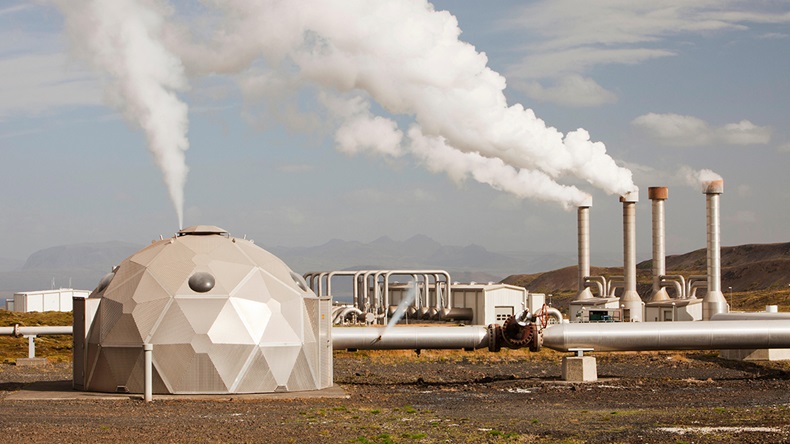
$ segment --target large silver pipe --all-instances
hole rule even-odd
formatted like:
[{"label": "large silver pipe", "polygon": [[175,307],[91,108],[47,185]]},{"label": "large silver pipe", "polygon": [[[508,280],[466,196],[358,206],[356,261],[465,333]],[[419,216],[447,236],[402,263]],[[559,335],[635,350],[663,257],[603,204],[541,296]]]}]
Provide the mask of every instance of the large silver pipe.
[{"label": "large silver pipe", "polygon": [[625,282],[623,295],[620,302],[627,314],[626,318],[633,322],[642,322],[644,315],[644,304],[639,296],[637,292],[636,265],[636,204],[638,201],[638,191],[632,191],[621,196],[620,200],[623,204],[624,273],[624,278]]},{"label": "large silver pipe", "polygon": [[543,346],[564,352],[574,348],[588,348],[600,351],[694,350],[727,349],[790,348],[790,320],[767,320],[758,322],[748,320],[718,321],[705,322],[683,321],[679,322],[655,323],[564,324],[550,326],[543,330]]},{"label": "large silver pipe", "polygon": [[729,308],[721,290],[720,232],[720,219],[719,204],[720,196],[723,192],[723,179],[706,182],[704,192],[706,196],[707,230],[707,269],[708,279],[707,293],[703,299],[702,314],[703,320],[708,320],[715,314],[728,312]]},{"label": "large silver pipe", "polygon": [[[665,241],[665,202],[668,197],[668,187],[649,187],[648,192],[649,198],[652,203],[652,245],[653,249],[652,266],[652,291],[649,301],[654,302],[665,301],[670,299],[663,285],[661,276],[666,275],[665,256],[666,258]],[[678,293],[678,298],[683,297]]]},{"label": "large silver pipe", "polygon": [[[590,276],[590,238],[589,215],[590,208],[592,204],[591,196],[588,201],[579,206],[577,210],[578,236],[578,285],[577,300],[590,299],[594,297],[586,283],[586,279]],[[599,296],[603,297],[603,291],[601,291]]]},{"label": "large silver pipe", "polygon": [[394,327],[387,330],[383,327],[336,327],[332,329],[332,341],[334,350],[356,349],[361,350],[425,349],[474,349],[488,347],[489,343],[488,330],[486,326],[465,326],[461,327]]},{"label": "large silver pipe", "polygon": [[719,313],[711,316],[711,320],[716,321],[750,320],[790,320],[790,313],[786,312],[765,312],[735,313],[729,312],[727,313]]},{"label": "large silver pipe", "polygon": [[68,335],[73,334],[73,326],[35,326],[29,327],[16,325],[11,327],[0,327],[0,335],[14,335],[18,336],[29,335]]}]

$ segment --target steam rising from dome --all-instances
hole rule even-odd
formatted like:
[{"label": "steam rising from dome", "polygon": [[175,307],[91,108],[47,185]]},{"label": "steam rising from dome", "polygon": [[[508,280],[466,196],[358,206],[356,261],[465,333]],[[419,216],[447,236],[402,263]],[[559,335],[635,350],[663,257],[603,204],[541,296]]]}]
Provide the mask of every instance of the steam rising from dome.
[{"label": "steam rising from dome", "polygon": [[65,17],[67,29],[75,50],[101,73],[105,84],[107,100],[122,112],[127,120],[144,131],[148,144],[148,148],[162,172],[164,181],[178,217],[179,228],[183,228],[184,187],[188,170],[185,161],[185,152],[190,145],[187,138],[188,118],[188,106],[176,96],[176,92],[185,90],[188,84],[181,60],[164,46],[161,38],[166,22],[167,11],[160,2],[150,1],[120,0],[107,1],[97,0],[74,1],[68,0],[55,0]]}]

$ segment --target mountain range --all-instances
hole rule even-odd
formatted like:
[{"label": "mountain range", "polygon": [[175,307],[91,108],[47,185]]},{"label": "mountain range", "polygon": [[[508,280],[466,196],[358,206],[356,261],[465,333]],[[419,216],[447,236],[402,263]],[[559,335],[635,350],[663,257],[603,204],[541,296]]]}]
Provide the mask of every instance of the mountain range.
[{"label": "mountain range", "polygon": [[[403,241],[397,241],[385,236],[368,243],[335,239],[318,246],[306,247],[264,247],[299,273],[314,271],[375,269],[439,269],[448,271],[455,282],[504,282],[527,287],[531,291],[574,294],[577,283],[577,270],[575,253],[493,252],[479,245],[446,246],[425,235],[417,235]],[[116,241],[99,243],[85,243],[52,247],[35,252],[25,260],[0,259],[0,299],[10,296],[15,292],[65,287],[90,290],[94,288],[102,277],[126,258],[141,249],[142,245]],[[753,244],[721,248],[722,288],[732,287],[736,291],[748,291],[775,288],[787,288],[790,283],[790,243]],[[666,256],[667,274],[706,274],[706,250],[700,249],[685,254]],[[649,260],[638,263],[639,294],[649,293],[651,264]],[[621,275],[623,269],[593,267],[592,273],[598,275]],[[616,262],[611,259],[598,257],[593,262]]]},{"label": "mountain range", "polygon": [[[334,239],[317,246],[304,247],[262,246],[267,250],[276,255],[297,272],[361,269],[441,269],[450,272],[453,280],[463,282],[475,281],[479,282],[500,281],[503,277],[520,272],[545,270],[567,265],[575,261],[575,253],[538,253],[526,252],[504,253],[492,252],[479,245],[455,246],[444,245],[427,236],[416,235],[403,241],[397,241],[385,236],[367,243]],[[126,258],[141,249],[142,245],[115,241],[99,243],[84,243],[52,247],[35,252],[24,261],[11,259],[0,259],[0,298],[11,296],[14,292],[66,287],[91,290],[107,272]]]}]

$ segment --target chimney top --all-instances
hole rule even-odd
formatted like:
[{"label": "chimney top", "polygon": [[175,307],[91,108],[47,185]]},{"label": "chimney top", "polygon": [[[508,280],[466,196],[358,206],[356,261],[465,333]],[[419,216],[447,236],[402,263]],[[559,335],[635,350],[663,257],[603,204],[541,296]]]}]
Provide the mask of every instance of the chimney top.
[{"label": "chimney top", "polygon": [[634,191],[628,192],[624,194],[620,197],[620,202],[627,203],[635,203],[639,201],[639,194],[638,189]]},{"label": "chimney top", "polygon": [[708,181],[703,184],[703,194],[723,194],[724,183],[723,179],[717,179],[715,180]]},{"label": "chimney top", "polygon": [[648,195],[650,200],[664,200],[668,199],[668,187],[648,187]]}]

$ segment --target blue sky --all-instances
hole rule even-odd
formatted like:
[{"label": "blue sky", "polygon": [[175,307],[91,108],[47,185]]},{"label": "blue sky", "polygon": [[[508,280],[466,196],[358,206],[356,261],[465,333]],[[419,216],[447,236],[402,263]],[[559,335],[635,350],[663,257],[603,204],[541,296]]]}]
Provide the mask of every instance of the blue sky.
[{"label": "blue sky", "polygon": [[[609,174],[629,169],[641,191],[638,209],[638,257],[650,258],[650,186],[670,186],[667,208],[667,252],[686,252],[705,245],[705,203],[699,187],[686,178],[702,169],[713,170],[726,180],[722,206],[722,245],[789,241],[790,209],[790,2],[686,1],[637,2],[621,1],[436,1],[426,13],[424,1],[388,2],[404,7],[384,14],[395,24],[372,20],[379,2],[318,2],[330,12],[304,20],[305,10],[263,2],[251,13],[242,2],[220,8],[210,1],[197,8],[190,2],[122,1],[155,30],[150,36],[159,53],[131,53],[129,60],[160,80],[186,111],[188,148],[183,154],[189,170],[183,190],[183,225],[213,224],[263,245],[309,246],[337,238],[367,242],[384,235],[401,240],[420,233],[451,245],[478,244],[495,251],[575,251],[576,215],[557,200],[518,196],[531,185],[507,192],[503,178],[527,168],[556,180],[558,190],[592,194],[592,254],[617,254],[622,248],[621,207]],[[4,191],[0,207],[0,256],[21,259],[41,248],[72,243],[120,240],[142,244],[178,230],[178,219],[160,168],[149,150],[151,142],[119,80],[126,74],[96,57],[104,48],[84,24],[68,29],[64,17],[85,18],[93,2],[4,2],[0,6],[0,183]],[[554,159],[523,159],[523,152],[481,148],[503,131],[497,120],[489,133],[473,112],[477,108],[453,101],[453,66],[464,68],[484,64],[507,81],[504,92],[508,108],[520,104],[563,135],[584,127],[593,142],[603,142],[614,169],[583,163],[554,177]],[[460,44],[420,53],[428,24],[440,21],[453,43],[451,14],[458,21]],[[380,66],[403,68],[407,79],[412,75],[440,95],[424,97],[401,85],[394,85]],[[415,149],[422,136],[444,136],[461,160],[436,162],[435,143]],[[486,73],[462,79],[463,87],[478,92],[474,78],[495,85],[501,77]],[[358,72],[354,86],[347,84],[347,66],[369,68],[368,78]],[[404,51],[398,64],[376,65],[377,44],[382,58]],[[480,144],[474,165],[486,164],[485,170],[445,170],[470,164]],[[303,38],[293,47],[271,41],[290,35]],[[309,27],[289,34],[288,25],[298,22]],[[374,34],[378,28],[391,30],[379,39]],[[373,144],[364,136],[378,129]],[[417,124],[424,135],[408,133]],[[247,37],[261,40],[246,48]],[[448,97],[446,111],[438,98]]]}]

